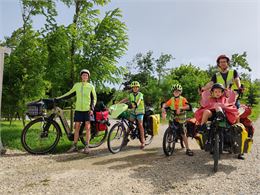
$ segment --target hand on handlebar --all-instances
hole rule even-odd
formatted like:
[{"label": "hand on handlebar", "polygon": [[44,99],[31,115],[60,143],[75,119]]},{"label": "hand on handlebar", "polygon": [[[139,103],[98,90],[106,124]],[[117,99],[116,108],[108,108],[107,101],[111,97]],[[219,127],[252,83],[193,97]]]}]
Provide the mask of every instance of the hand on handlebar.
[{"label": "hand on handlebar", "polygon": [[91,110],[90,109],[89,113],[92,117],[93,115],[93,111]]}]

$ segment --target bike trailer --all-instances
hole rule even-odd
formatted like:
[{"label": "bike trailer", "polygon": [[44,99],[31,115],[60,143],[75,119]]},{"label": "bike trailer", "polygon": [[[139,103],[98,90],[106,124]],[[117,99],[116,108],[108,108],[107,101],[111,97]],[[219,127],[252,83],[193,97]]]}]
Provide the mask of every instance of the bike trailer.
[{"label": "bike trailer", "polygon": [[153,135],[158,135],[159,126],[160,122],[160,115],[158,114],[153,114],[155,115],[151,115],[149,116],[151,120],[150,119],[151,123],[151,126],[153,131]]}]

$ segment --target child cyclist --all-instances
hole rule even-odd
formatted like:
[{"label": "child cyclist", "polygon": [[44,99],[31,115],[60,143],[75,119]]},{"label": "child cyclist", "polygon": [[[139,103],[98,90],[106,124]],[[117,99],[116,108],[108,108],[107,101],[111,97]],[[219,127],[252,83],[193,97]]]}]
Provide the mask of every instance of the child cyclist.
[{"label": "child cyclist", "polygon": [[90,78],[90,73],[87,69],[83,69],[80,73],[81,81],[74,84],[73,88],[68,92],[60,97],[56,98],[58,100],[72,98],[70,97],[76,96],[76,106],[74,115],[75,129],[74,138],[74,142],[72,146],[68,151],[69,153],[74,152],[78,150],[77,145],[78,140],[79,138],[79,134],[80,124],[83,123],[85,124],[86,132],[86,145],[83,151],[84,153],[88,154],[89,152],[89,146],[88,148],[90,137],[90,115],[93,115],[94,106],[95,106],[97,98],[94,86],[88,82],[89,76]]},{"label": "child cyclist", "polygon": [[[140,136],[141,144],[140,148],[143,149],[144,149],[145,145],[144,130],[143,125],[144,111],[145,113],[144,103],[144,99],[143,94],[139,91],[140,87],[140,83],[137,81],[133,81],[131,84],[132,91],[129,95],[129,97],[122,100],[118,103],[124,103],[129,101],[132,105],[133,107],[130,113],[130,121],[135,121],[133,120],[137,119],[140,132]],[[129,129],[126,131],[128,131],[127,134],[129,133]],[[126,139],[125,142],[127,142]]]},{"label": "child cyclist", "polygon": [[188,102],[185,97],[181,96],[182,92],[182,86],[179,84],[174,84],[172,88],[173,96],[172,98],[162,105],[162,118],[165,119],[166,117],[166,112],[165,108],[168,107],[175,111],[175,114],[170,117],[170,120],[178,122],[180,125],[181,131],[181,135],[183,139],[186,149],[186,154],[189,156],[193,156],[193,151],[189,149],[188,140],[186,134],[187,134],[185,126],[186,118],[186,110],[188,110],[190,109],[190,105],[188,105]]},{"label": "child cyclist", "polygon": [[217,115],[219,117],[223,117],[222,115],[223,111],[225,112],[227,119],[231,125],[239,121],[239,115],[238,110],[234,105],[234,104],[228,102],[228,99],[225,94],[225,89],[223,85],[218,83],[215,83],[211,88],[210,93],[211,91],[211,94],[203,104],[195,113],[195,117],[197,121],[201,124],[201,131],[206,131],[207,127],[206,128],[206,123],[210,117],[211,118],[213,115]]}]

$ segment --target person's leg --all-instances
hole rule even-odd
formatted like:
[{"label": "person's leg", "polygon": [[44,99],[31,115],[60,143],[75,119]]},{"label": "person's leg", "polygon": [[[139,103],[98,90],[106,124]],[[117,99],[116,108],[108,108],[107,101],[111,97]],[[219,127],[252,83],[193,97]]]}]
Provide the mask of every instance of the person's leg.
[{"label": "person's leg", "polygon": [[202,117],[201,125],[206,124],[206,123],[211,116],[212,116],[212,112],[209,110],[204,110]]},{"label": "person's leg", "polygon": [[80,122],[75,122],[75,126],[74,139],[72,147],[67,151],[69,153],[74,152],[78,150],[77,145],[78,140],[79,138],[79,134]]},{"label": "person's leg", "polygon": [[86,144],[89,144],[90,137],[90,133],[91,125],[90,121],[86,121],[85,123],[86,133]]},{"label": "person's leg", "polygon": [[143,122],[144,114],[139,114],[137,115],[136,116],[136,117],[138,121],[138,126],[140,133],[141,147],[142,150],[145,146],[145,138],[144,131]]},{"label": "person's leg", "polygon": [[[126,134],[124,138],[123,145],[124,146],[126,146],[129,141],[128,137],[132,127],[133,129],[134,127],[132,125],[131,123],[129,127],[127,127],[126,132]],[[134,116],[131,112],[130,114],[129,121],[132,122],[136,121],[135,120],[135,114]]]},{"label": "person's leg", "polygon": [[76,145],[78,141],[79,137],[79,136],[80,122],[75,122],[75,126],[74,139],[74,144]]},{"label": "person's leg", "polygon": [[144,131],[143,124],[143,120],[138,120],[138,125],[140,133],[141,147],[141,149],[143,149],[145,145],[145,140]]},{"label": "person's leg", "polygon": [[87,154],[89,153],[89,143],[90,139],[91,127],[90,116],[89,112],[86,112],[84,118],[85,123],[86,135],[86,141],[85,145],[86,144],[84,149],[83,152]]},{"label": "person's leg", "polygon": [[180,129],[181,133],[181,135],[185,146],[186,148],[186,154],[190,156],[193,156],[193,152],[190,150],[188,142],[187,134],[187,130],[185,124],[180,124],[181,131]]}]

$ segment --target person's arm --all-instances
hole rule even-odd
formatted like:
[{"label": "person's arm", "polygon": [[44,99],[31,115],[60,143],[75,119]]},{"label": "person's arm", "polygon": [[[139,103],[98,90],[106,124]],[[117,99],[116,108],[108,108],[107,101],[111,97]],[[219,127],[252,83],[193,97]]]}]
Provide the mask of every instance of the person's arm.
[{"label": "person's arm", "polygon": [[216,74],[214,74],[211,79],[211,81],[207,83],[204,87],[201,88],[202,91],[205,91],[211,89],[211,87],[212,87],[215,82],[216,84]]},{"label": "person's arm", "polygon": [[143,99],[143,93],[140,97],[141,98],[137,101],[136,106],[137,104],[137,108]]},{"label": "person's arm", "polygon": [[213,81],[209,81],[211,82],[208,82],[205,86],[200,89],[203,91],[205,91],[211,89],[212,85],[213,87],[214,82]]},{"label": "person's arm", "polygon": [[236,85],[236,86],[239,90],[241,87],[241,82],[238,74],[236,70],[234,70],[234,81]]},{"label": "person's arm", "polygon": [[91,106],[90,104],[91,108],[92,112],[93,111],[97,101],[97,97],[96,93],[95,88],[96,87],[92,86],[91,95]]},{"label": "person's arm", "polygon": [[71,90],[63,95],[56,98],[54,99],[61,100],[68,99],[76,95],[76,83]]},{"label": "person's arm", "polygon": [[166,109],[165,108],[169,107],[171,104],[171,99],[169,100],[165,103],[164,102],[161,109],[162,113],[162,118],[165,119],[167,114],[166,113]]},{"label": "person's arm", "polygon": [[129,101],[129,99],[127,98],[125,98],[121,100],[117,103],[125,103]]}]

